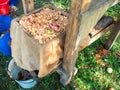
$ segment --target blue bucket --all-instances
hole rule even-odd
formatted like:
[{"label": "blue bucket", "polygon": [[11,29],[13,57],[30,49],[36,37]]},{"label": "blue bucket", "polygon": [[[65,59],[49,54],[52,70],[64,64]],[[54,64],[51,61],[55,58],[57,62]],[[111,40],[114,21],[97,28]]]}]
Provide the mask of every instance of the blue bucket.
[{"label": "blue bucket", "polygon": [[10,29],[10,27],[12,19],[10,16],[4,15],[0,15],[0,35],[3,31],[4,32]]},{"label": "blue bucket", "polygon": [[30,79],[28,80],[21,81],[15,80],[22,88],[26,89],[33,88],[37,83],[38,82],[33,79]]},{"label": "blue bucket", "polygon": [[16,6],[18,4],[18,0],[10,0],[10,6]]},{"label": "blue bucket", "polygon": [[16,80],[17,76],[18,78],[18,73],[23,69],[21,68],[20,67],[16,65],[15,61],[13,59],[9,62],[8,67],[8,71],[7,71],[9,76],[14,79],[15,79],[15,80],[21,87],[25,89],[29,89],[33,87],[37,84],[37,80],[33,78],[26,80]]},{"label": "blue bucket", "polygon": [[5,33],[7,34],[3,34],[5,35],[1,37],[0,40],[0,51],[3,55],[7,56],[11,56],[11,48],[9,43],[11,40],[10,36],[10,32]]}]

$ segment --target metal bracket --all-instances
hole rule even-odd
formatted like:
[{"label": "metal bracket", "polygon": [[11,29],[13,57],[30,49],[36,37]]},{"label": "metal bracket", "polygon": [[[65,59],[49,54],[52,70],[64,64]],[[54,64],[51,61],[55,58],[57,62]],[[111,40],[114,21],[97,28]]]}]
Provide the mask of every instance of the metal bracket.
[{"label": "metal bracket", "polygon": [[78,71],[79,70],[75,67],[74,66],[73,72],[71,74],[67,73],[61,66],[59,67],[58,67],[57,71],[56,69],[57,72],[60,76],[60,83],[64,86],[68,85],[70,82],[73,74],[74,77],[77,73]]}]

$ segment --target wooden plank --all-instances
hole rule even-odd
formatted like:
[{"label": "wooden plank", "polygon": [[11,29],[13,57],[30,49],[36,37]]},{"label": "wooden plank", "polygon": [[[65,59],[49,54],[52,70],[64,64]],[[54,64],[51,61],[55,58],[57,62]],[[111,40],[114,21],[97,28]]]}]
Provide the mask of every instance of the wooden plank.
[{"label": "wooden plank", "polygon": [[[85,8],[88,8],[89,7],[89,9],[97,7],[98,5],[101,4],[102,2],[105,2],[109,0],[89,0],[89,1],[87,1],[87,2],[85,1],[85,2],[84,1],[82,7],[84,7],[85,6],[84,10],[80,12],[82,13],[87,10]],[[110,7],[120,2],[120,0],[113,0],[113,2],[112,5]],[[88,5],[87,3],[91,2],[91,4]],[[91,2],[92,1],[92,2]]]},{"label": "wooden plank", "polygon": [[113,6],[118,3],[120,2],[120,0],[114,0],[114,2],[112,6]]},{"label": "wooden plank", "polygon": [[114,44],[117,38],[120,34],[120,19],[119,19],[116,24],[111,33],[108,40],[107,41],[105,45],[105,49],[110,50]]},{"label": "wooden plank", "polygon": [[105,16],[101,18],[97,23],[93,29],[89,34],[90,37],[92,38],[93,37],[100,32],[102,32],[100,31],[104,29],[113,23],[114,21],[114,19],[110,16]]},{"label": "wooden plank", "polygon": [[81,14],[81,19],[79,25],[79,31],[77,35],[76,44],[75,49],[73,50],[77,50],[77,49],[84,40],[88,35],[89,33],[94,27],[100,19],[104,14],[109,7],[113,4],[113,0],[108,0],[110,1],[106,0],[108,1],[104,0],[100,2],[97,6],[95,4],[95,7],[90,9],[90,10]]},{"label": "wooden plank", "polygon": [[110,25],[104,29],[102,30],[94,36],[92,37],[89,43],[89,45],[93,43],[93,42],[99,38],[106,32],[109,30],[111,30],[114,26],[114,24],[112,24]]},{"label": "wooden plank", "polygon": [[[102,1],[109,1],[107,0],[91,0],[93,1],[91,5],[91,7],[96,5],[96,6]],[[113,4],[110,6],[112,6],[120,2],[120,0],[113,0]]]},{"label": "wooden plank", "polygon": [[24,14],[26,14],[34,10],[34,0],[22,0],[23,6]]},{"label": "wooden plank", "polygon": [[[98,39],[106,32],[109,30],[113,30],[112,29],[114,26],[114,24],[111,24],[111,25],[102,30],[93,37],[91,38],[88,36],[86,37],[84,41],[80,44],[79,50],[81,51],[82,50],[91,44]],[[94,29],[93,28],[93,30],[94,30]]]}]

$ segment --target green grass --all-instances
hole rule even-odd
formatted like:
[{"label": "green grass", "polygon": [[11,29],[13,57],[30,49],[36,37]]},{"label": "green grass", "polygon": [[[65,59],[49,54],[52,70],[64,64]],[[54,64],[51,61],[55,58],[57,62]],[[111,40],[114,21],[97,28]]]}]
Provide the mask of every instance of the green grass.
[{"label": "green grass", "polygon": [[117,20],[120,15],[120,4],[118,4],[114,6],[110,8],[109,8],[105,14],[113,17],[115,21],[116,20]]},{"label": "green grass", "polygon": [[[76,62],[76,66],[78,69],[78,74],[77,72],[76,76],[73,76],[70,84],[65,87],[62,86],[59,81],[60,76],[56,73],[54,73],[43,78],[39,80],[37,84],[34,88],[28,90],[75,90],[75,88],[78,88],[78,90],[108,90],[109,87],[113,87],[116,90],[120,90],[120,58],[117,54],[119,50],[120,52],[120,35],[110,51],[107,55],[102,55],[99,57],[100,61],[98,62],[97,63],[98,57],[95,55],[99,52],[99,48],[103,46],[107,40],[109,35],[109,32],[103,35],[103,36],[88,47],[81,51],[81,53],[80,51]],[[6,70],[8,62],[11,60],[11,57],[7,57],[0,54],[0,90],[23,90],[14,80],[10,79],[10,78],[7,73]],[[53,4],[62,8],[63,9],[69,9],[69,5],[70,1],[65,0],[52,0],[55,2],[50,2]],[[106,13],[106,15],[110,15],[115,18],[117,18],[118,17],[120,12],[119,5],[117,5],[115,6],[110,8]],[[37,6],[42,5],[42,6],[47,3],[43,0],[35,0],[40,4]],[[110,74],[105,70],[110,66],[113,70],[114,71]],[[65,5],[66,2],[65,1],[69,2],[67,3],[69,4]]]},{"label": "green grass", "polygon": [[[69,10],[70,6],[70,0],[35,0],[36,4],[37,7],[35,8],[38,8],[44,6],[46,4],[50,4],[56,7],[61,9],[62,10],[67,11],[65,10]],[[47,2],[48,1],[50,2]]]},{"label": "green grass", "polygon": [[[109,54],[110,55],[103,56],[105,55],[101,56],[101,62],[99,65],[96,60],[96,56],[93,54],[97,52],[97,49],[100,45],[102,45],[104,44],[99,41],[103,39],[101,37],[98,41],[97,43],[97,41],[87,48],[80,52],[77,60],[76,66],[78,67],[79,71],[80,72],[74,77],[74,81],[75,81],[77,87],[81,88],[81,90],[107,90],[108,87],[113,87],[116,89],[114,90],[119,90],[120,88],[120,62],[118,62],[118,56],[116,54],[117,51],[120,50],[120,46],[119,43],[120,43],[119,41],[115,43],[111,51]],[[113,73],[111,74],[110,74],[105,70],[109,67],[111,67],[113,69]],[[114,47],[117,46],[116,50]],[[97,48],[94,48],[95,47],[97,46]]]}]

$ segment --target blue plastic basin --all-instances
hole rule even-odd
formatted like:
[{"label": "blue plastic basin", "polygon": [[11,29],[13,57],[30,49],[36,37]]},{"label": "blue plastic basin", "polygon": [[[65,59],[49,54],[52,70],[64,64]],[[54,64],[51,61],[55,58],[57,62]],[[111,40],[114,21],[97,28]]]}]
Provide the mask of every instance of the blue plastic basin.
[{"label": "blue plastic basin", "polygon": [[18,0],[10,0],[10,6],[16,6],[18,2]]},{"label": "blue plastic basin", "polygon": [[20,67],[16,65],[15,61],[13,59],[9,62],[8,69],[8,74],[9,74],[11,78],[15,79],[15,80],[21,87],[25,89],[29,89],[33,87],[37,84],[37,80],[36,80],[33,78],[31,78],[27,80],[16,80],[18,76],[18,73],[23,69],[21,68]]},{"label": "blue plastic basin", "polygon": [[0,15],[0,35],[3,31],[4,32],[10,29],[10,27],[12,19],[10,16],[4,15]]},{"label": "blue plastic basin", "polygon": [[10,32],[6,33],[1,39],[0,37],[0,53],[1,53],[6,56],[11,56],[11,48],[9,44],[9,43],[11,40],[10,36]]}]

